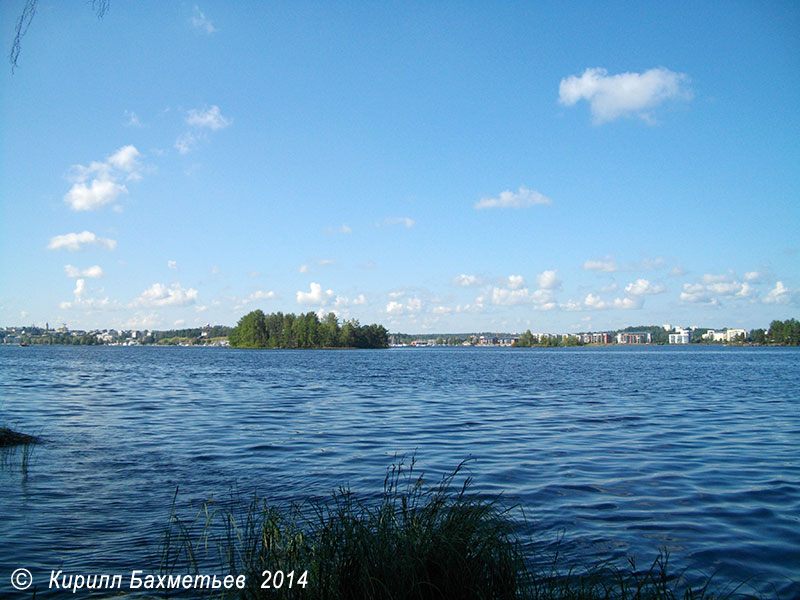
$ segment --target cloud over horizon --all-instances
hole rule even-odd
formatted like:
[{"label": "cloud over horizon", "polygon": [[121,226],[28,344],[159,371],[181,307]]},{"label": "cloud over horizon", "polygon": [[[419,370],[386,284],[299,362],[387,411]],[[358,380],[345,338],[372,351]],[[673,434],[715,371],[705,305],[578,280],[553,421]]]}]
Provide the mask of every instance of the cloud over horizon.
[{"label": "cloud over horizon", "polygon": [[141,294],[132,304],[132,306],[152,307],[153,306],[163,307],[170,306],[187,306],[195,302],[198,295],[198,291],[192,288],[184,289],[179,283],[175,283],[168,287],[160,283],[154,283]]}]

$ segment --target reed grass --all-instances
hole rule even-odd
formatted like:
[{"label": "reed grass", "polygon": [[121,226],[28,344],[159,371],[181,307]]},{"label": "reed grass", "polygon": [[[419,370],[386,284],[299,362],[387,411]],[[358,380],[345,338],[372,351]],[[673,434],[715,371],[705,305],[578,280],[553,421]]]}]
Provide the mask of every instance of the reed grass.
[{"label": "reed grass", "polygon": [[0,448],[36,443],[37,439],[33,436],[17,432],[5,427],[0,427]]},{"label": "reed grass", "polygon": [[[466,476],[459,485],[464,462],[434,485],[427,487],[413,460],[406,466],[402,460],[388,469],[382,493],[377,500],[361,499],[348,488],[339,488],[326,500],[274,506],[256,495],[248,502],[217,509],[212,502],[205,503],[194,519],[184,523],[173,511],[165,535],[160,560],[162,573],[190,572],[199,573],[214,567],[235,575],[246,574],[247,588],[208,596],[250,599],[265,598],[408,600],[458,599],[609,600],[720,600],[747,597],[737,589],[711,592],[711,578],[692,588],[680,572],[672,572],[667,552],[660,552],[647,569],[638,569],[633,559],[623,566],[603,564],[577,570],[566,566],[557,553],[545,560],[539,555],[534,562],[517,535],[521,508],[503,506],[499,498],[489,499],[470,492],[472,479]],[[280,589],[261,589],[265,570],[294,574],[291,588],[286,578]],[[303,571],[307,571],[306,586],[297,585]]]},{"label": "reed grass", "polygon": [[39,440],[37,437],[17,432],[5,427],[0,427],[0,469],[5,468],[12,470],[15,464],[14,458],[18,452],[22,454],[19,466],[22,474],[27,477],[30,461],[34,451],[35,445]]}]

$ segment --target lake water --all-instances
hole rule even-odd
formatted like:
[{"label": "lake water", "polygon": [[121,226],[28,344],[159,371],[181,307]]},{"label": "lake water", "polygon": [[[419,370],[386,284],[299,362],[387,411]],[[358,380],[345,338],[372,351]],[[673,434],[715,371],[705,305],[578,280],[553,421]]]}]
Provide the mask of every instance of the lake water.
[{"label": "lake water", "polygon": [[716,575],[716,584],[744,581],[767,597],[800,598],[800,350],[786,348],[671,347],[544,349],[425,348],[376,351],[240,351],[206,348],[0,347],[0,423],[43,437],[24,476],[13,456],[0,471],[0,597],[14,597],[9,578],[14,568],[27,567],[43,590],[52,568],[77,573],[122,573],[151,568],[177,486],[177,511],[189,514],[204,500],[255,491],[277,502],[324,496],[342,484],[365,494],[378,492],[396,455],[416,453],[417,465],[433,484],[467,457],[476,492],[503,495],[509,503],[520,503],[543,544],[561,537],[561,552],[579,565],[634,555],[643,566],[665,547],[675,567]]}]

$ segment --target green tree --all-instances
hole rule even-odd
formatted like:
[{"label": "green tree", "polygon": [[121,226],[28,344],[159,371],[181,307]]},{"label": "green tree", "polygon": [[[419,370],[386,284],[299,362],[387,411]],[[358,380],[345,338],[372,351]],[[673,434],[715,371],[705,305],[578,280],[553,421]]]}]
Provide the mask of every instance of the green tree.
[{"label": "green tree", "polygon": [[[341,327],[335,314],[329,313],[322,322],[313,311],[299,315],[278,313],[266,315],[259,309],[242,317],[235,328],[230,331],[229,338],[231,347],[258,348],[330,348],[334,347],[387,348],[389,341],[388,331],[382,326],[377,324],[362,327],[356,319],[348,321]],[[182,338],[172,337],[163,340],[177,340]]]},{"label": "green tree", "polygon": [[230,345],[234,347],[257,348],[263,348],[268,346],[268,336],[266,326],[266,318],[264,314],[261,310],[255,310],[242,317],[235,328],[230,332],[229,339]]},{"label": "green tree", "polygon": [[526,330],[512,346],[517,347],[531,347],[536,343],[535,339],[530,330]]},{"label": "green tree", "polygon": [[319,331],[320,333],[320,342],[323,347],[331,348],[337,346],[339,339],[339,326],[337,317],[334,313],[330,312],[325,317],[320,325]]}]

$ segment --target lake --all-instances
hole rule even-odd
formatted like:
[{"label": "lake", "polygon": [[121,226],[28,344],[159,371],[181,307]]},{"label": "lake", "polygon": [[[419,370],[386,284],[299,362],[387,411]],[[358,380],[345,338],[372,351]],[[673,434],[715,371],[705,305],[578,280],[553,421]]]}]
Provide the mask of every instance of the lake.
[{"label": "lake", "polygon": [[368,496],[381,490],[387,468],[403,455],[416,455],[417,469],[433,484],[465,459],[476,493],[503,494],[505,502],[522,506],[529,520],[524,532],[549,547],[560,538],[560,552],[578,565],[633,556],[644,566],[663,548],[670,552],[670,564],[708,575],[720,586],[743,581],[767,597],[800,598],[800,350],[791,348],[631,347],[555,349],[407,348],[373,351],[275,351],[155,347],[0,347],[0,352],[0,424],[43,437],[23,474],[18,456],[9,457],[0,472],[0,597],[14,597],[8,576],[19,566],[30,570],[42,593],[52,568],[77,573],[123,573],[152,567],[176,491],[176,511],[191,515],[204,500],[259,493],[277,503],[324,496],[342,484]]}]

